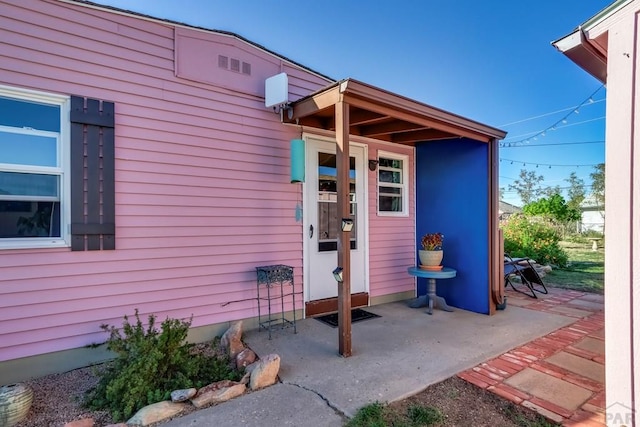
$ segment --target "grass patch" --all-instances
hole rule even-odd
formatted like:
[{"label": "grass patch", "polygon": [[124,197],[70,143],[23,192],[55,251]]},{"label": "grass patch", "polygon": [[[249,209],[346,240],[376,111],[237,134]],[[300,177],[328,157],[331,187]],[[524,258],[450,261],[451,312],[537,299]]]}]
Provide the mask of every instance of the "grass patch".
[{"label": "grass patch", "polygon": [[360,408],[356,414],[344,427],[385,427],[388,426],[384,417],[385,413],[385,407],[379,401]]},{"label": "grass patch", "polygon": [[413,425],[418,426],[429,426],[438,423],[442,422],[444,418],[443,414],[437,409],[432,407],[427,407],[419,405],[413,405],[408,408],[407,415]]},{"label": "grass patch", "polygon": [[562,247],[568,254],[569,258],[569,265],[565,268],[556,268],[545,277],[545,282],[552,286],[562,288],[603,294],[604,290],[604,249],[600,248],[596,251],[591,250],[590,245],[564,241],[560,243]]},{"label": "grass patch", "polygon": [[378,402],[361,407],[356,414],[344,427],[411,427],[434,426],[443,422],[444,416],[441,411],[436,408],[417,404],[411,404],[403,414],[389,407]]}]

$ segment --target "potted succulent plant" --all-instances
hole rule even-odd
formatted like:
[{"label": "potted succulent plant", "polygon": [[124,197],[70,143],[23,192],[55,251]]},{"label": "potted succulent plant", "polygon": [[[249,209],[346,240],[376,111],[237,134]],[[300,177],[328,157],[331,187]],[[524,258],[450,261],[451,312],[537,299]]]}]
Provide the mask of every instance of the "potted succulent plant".
[{"label": "potted succulent plant", "polygon": [[442,248],[444,235],[441,233],[429,233],[422,236],[421,240],[422,250],[419,250],[419,256],[421,265],[427,267],[439,267],[443,257],[443,250]]}]

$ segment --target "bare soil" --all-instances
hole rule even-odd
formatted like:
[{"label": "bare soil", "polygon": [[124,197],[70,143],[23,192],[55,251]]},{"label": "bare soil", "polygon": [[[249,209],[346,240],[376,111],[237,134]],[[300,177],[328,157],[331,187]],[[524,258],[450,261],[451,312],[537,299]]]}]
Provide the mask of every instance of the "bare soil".
[{"label": "bare soil", "polygon": [[433,425],[440,427],[460,426],[489,427],[499,426],[504,427],[518,426],[539,427],[555,425],[536,413],[454,376],[442,382],[430,386],[423,391],[406,399],[391,404],[386,408],[390,426],[391,420],[403,417],[411,406],[431,407],[439,410],[444,417],[444,421]]}]

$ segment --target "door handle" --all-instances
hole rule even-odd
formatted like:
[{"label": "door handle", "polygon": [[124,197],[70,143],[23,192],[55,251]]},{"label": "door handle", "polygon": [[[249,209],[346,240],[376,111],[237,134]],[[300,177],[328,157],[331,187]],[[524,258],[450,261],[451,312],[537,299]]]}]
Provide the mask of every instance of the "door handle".
[{"label": "door handle", "polygon": [[312,238],[314,233],[314,229],[313,225],[310,225],[309,232],[309,236],[310,240]]}]

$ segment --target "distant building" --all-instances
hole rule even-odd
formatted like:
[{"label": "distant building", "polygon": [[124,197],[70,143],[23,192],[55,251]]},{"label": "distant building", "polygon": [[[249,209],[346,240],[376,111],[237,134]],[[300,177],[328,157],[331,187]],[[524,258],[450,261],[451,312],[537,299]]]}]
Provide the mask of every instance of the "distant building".
[{"label": "distant building", "polygon": [[604,206],[599,204],[591,194],[583,202],[580,208],[582,215],[581,221],[579,225],[579,232],[596,231],[602,233],[604,232],[604,226],[605,210]]},{"label": "distant building", "polygon": [[521,213],[522,209],[519,207],[503,201],[499,201],[499,219],[502,220],[506,219],[510,216],[516,213]]}]

